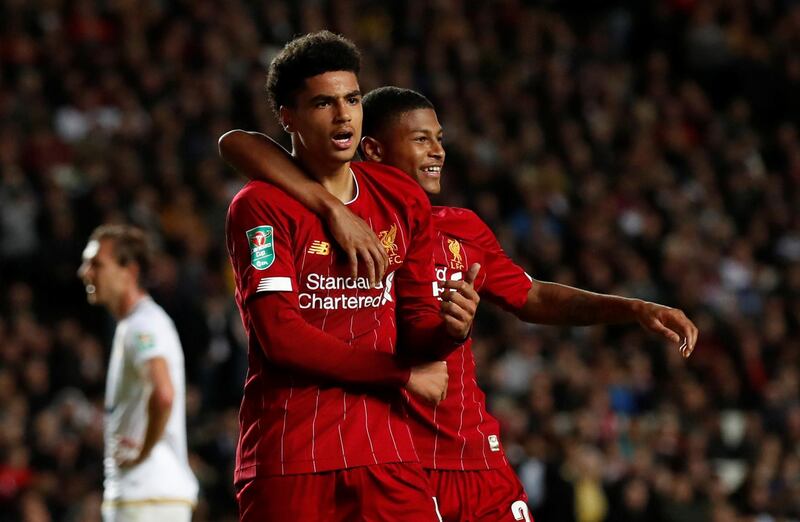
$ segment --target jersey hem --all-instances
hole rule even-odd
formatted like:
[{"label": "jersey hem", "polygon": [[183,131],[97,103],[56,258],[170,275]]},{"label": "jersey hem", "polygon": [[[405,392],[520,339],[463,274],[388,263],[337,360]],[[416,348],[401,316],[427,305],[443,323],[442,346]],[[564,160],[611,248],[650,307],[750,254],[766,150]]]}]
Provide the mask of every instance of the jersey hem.
[{"label": "jersey hem", "polygon": [[163,505],[172,504],[187,505],[193,508],[197,506],[197,501],[185,498],[153,497],[154,498],[131,499],[105,499],[101,502],[103,507],[121,507],[145,505]]},{"label": "jersey hem", "polygon": [[273,464],[254,464],[249,466],[237,468],[235,472],[235,483],[265,476],[275,476],[309,474],[343,470],[371,466],[389,464],[420,464],[420,460],[414,457],[410,458],[379,459],[376,463],[374,459],[353,461],[348,458],[348,465],[344,466],[341,459],[318,459],[314,467],[310,461],[296,461]]},{"label": "jersey hem", "polygon": [[448,458],[437,456],[435,466],[433,459],[421,459],[421,464],[424,469],[429,470],[461,471],[463,470],[476,471],[496,469],[506,467],[508,463],[503,453],[491,456],[487,455],[486,458],[480,457],[472,459],[463,459],[458,457]]}]

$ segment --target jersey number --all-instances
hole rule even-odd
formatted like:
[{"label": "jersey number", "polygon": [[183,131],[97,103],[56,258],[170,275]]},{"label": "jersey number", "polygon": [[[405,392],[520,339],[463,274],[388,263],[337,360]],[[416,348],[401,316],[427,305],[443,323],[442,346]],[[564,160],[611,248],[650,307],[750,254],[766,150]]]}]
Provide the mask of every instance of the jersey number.
[{"label": "jersey number", "polygon": [[438,501],[436,496],[432,497],[434,504],[436,514],[439,521],[439,522],[443,522],[443,520],[439,510]]},{"label": "jersey number", "polygon": [[527,504],[523,501],[519,500],[514,502],[511,506],[511,511],[516,521],[532,522],[529,512]]}]

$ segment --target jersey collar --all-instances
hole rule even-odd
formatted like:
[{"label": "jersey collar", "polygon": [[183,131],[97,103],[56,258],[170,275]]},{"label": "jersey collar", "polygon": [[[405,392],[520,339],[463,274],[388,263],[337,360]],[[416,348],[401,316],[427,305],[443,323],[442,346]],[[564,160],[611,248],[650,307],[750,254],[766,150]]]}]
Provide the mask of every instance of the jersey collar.
[{"label": "jersey collar", "polygon": [[349,169],[349,170],[353,178],[353,179],[355,186],[355,194],[351,200],[343,204],[347,206],[355,202],[358,198],[360,193],[360,190],[358,180],[352,168]]}]

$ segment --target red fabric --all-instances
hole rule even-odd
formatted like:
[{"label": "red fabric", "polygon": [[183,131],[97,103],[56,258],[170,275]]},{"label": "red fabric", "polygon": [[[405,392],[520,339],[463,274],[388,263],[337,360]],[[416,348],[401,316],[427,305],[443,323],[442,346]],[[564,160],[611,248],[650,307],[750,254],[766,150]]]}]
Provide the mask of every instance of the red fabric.
[{"label": "red fabric", "polygon": [[[462,470],[494,469],[507,465],[500,441],[499,422],[486,411],[485,395],[476,382],[475,362],[471,349],[471,338],[447,357],[449,376],[447,398],[435,407],[408,394],[410,414],[409,423],[424,468]],[[472,211],[456,208],[434,207],[433,214],[436,237],[434,252],[438,285],[449,279],[461,279],[472,263],[480,263],[482,268],[474,285],[481,296],[509,310],[520,309],[525,303],[532,283],[522,268],[512,262],[503,251],[488,226]]]},{"label": "red fabric", "polygon": [[0,501],[7,501],[13,499],[19,495],[20,491],[28,487],[33,481],[34,475],[31,469],[27,468],[18,468],[7,466],[0,466]]},{"label": "red fabric", "polygon": [[[280,190],[262,182],[249,182],[234,199],[228,211],[227,242],[236,281],[236,298],[248,336],[249,367],[240,414],[240,428],[235,481],[268,475],[309,473],[383,463],[417,461],[399,387],[407,381],[407,373],[398,373],[386,359],[395,353],[398,328],[424,352],[423,334],[427,343],[440,342],[443,327],[437,302],[431,291],[433,264],[430,225],[431,208],[423,191],[404,174],[391,168],[353,163],[359,194],[348,207],[367,221],[384,241],[392,263],[380,288],[370,289],[364,276],[352,280],[347,258],[333,247],[334,241],[318,218]],[[271,264],[264,266],[252,261],[247,231],[261,226],[272,228],[269,248],[275,252]],[[277,281],[290,291],[263,291]],[[377,384],[383,381],[384,388],[356,386],[351,383]],[[374,375],[368,375],[367,367],[373,364]]]},{"label": "red fabric", "polygon": [[[408,382],[410,370],[401,365],[395,356],[388,352],[361,350],[355,350],[347,343],[307,323],[299,312],[297,294],[290,292],[270,292],[261,297],[250,301],[247,306],[251,317],[253,330],[268,360],[278,366],[282,366],[341,383],[368,384],[401,387]],[[325,347],[324,357],[319,356],[318,351],[321,346]],[[292,336],[286,335],[287,330]]]},{"label": "red fabric", "polygon": [[473,471],[427,470],[428,476],[437,500],[443,522],[532,522],[533,518],[527,508],[527,496],[521,483],[511,467],[507,465],[496,469],[491,470]]},{"label": "red fabric", "polygon": [[370,522],[401,521],[438,522],[433,495],[424,472],[418,464],[386,464],[312,474],[261,477],[245,482],[236,494],[241,522],[269,522],[310,521],[343,522],[361,521]]}]

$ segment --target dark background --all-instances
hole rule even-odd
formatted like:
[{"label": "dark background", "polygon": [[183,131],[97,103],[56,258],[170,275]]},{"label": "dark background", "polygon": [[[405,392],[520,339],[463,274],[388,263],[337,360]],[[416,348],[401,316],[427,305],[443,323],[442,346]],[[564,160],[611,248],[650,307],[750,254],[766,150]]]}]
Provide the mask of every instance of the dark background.
[{"label": "dark background", "polygon": [[101,496],[102,400],[112,321],[104,311],[89,308],[75,274],[87,235],[102,222],[132,222],[149,230],[162,249],[153,278],[153,294],[176,321],[186,354],[191,462],[203,486],[196,521],[236,520],[231,476],[239,402],[246,363],[239,317],[233,305],[223,234],[225,209],[242,182],[216,156],[216,138],[235,126],[283,136],[269,109],[263,89],[266,66],[283,43],[300,33],[327,28],[351,37],[363,50],[362,90],[390,84],[418,89],[435,101],[446,135],[445,195],[438,203],[470,207],[489,223],[510,255],[537,278],[653,300],[684,309],[702,331],[691,361],[634,325],[567,329],[526,326],[488,305],[481,308],[474,349],[492,412],[501,420],[504,444],[530,495],[537,521],[768,521],[800,518],[800,138],[800,5],[782,0],[530,1],[409,0],[387,1],[6,0],[0,4],[0,521],[97,521]]}]

